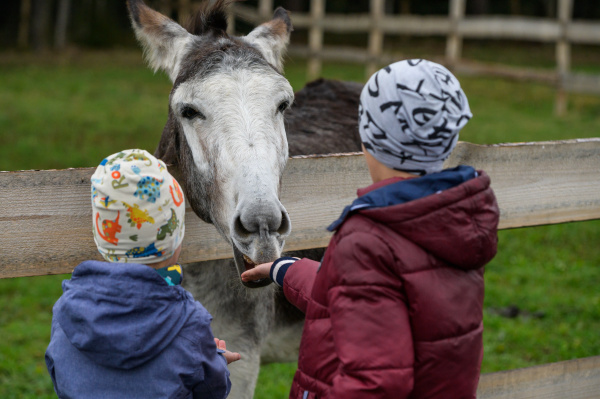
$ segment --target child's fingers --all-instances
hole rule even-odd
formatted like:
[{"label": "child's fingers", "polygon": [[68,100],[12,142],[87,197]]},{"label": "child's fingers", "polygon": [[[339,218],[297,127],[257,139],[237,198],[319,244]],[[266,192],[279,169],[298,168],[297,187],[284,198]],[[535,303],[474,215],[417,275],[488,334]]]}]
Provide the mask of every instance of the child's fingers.
[{"label": "child's fingers", "polygon": [[249,281],[256,280],[261,278],[259,273],[258,270],[255,269],[257,268],[253,268],[253,269],[245,271],[245,272],[241,274],[242,281]]},{"label": "child's fingers", "polygon": [[240,353],[227,351],[223,354],[227,362],[227,364],[229,364],[233,362],[241,359],[241,355],[239,354]]},{"label": "child's fingers", "polygon": [[256,266],[252,269],[248,270],[241,274],[242,281],[250,281],[269,277],[270,268],[273,263],[265,263]]},{"label": "child's fingers", "polygon": [[226,348],[226,342],[215,337],[214,340],[216,345],[218,349],[222,349],[225,350]]},{"label": "child's fingers", "polygon": [[256,268],[250,270],[248,270],[242,273],[241,275],[242,281],[250,281],[255,280],[259,278],[258,275]]}]

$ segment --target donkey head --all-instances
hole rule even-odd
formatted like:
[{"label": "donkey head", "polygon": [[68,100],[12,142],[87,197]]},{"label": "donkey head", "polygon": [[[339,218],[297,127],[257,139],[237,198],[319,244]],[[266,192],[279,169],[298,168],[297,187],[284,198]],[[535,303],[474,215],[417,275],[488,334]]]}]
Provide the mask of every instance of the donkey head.
[{"label": "donkey head", "polygon": [[[218,0],[200,11],[189,31],[172,20],[148,7],[140,0],[129,0],[128,5],[136,36],[143,46],[147,60],[153,68],[165,71],[173,82],[169,103],[169,116],[155,155],[170,164],[178,166],[187,199],[196,214],[206,222],[213,223],[218,231],[232,246],[239,274],[256,264],[271,261],[280,256],[285,238],[292,231],[288,214],[279,200],[281,177],[288,158],[288,149],[283,114],[294,99],[293,89],[282,74],[282,59],[292,28],[288,13],[281,8],[277,9],[272,20],[259,26],[245,37],[227,36],[226,10],[229,0]],[[266,285],[269,281],[259,281],[245,284],[251,288]]]}]

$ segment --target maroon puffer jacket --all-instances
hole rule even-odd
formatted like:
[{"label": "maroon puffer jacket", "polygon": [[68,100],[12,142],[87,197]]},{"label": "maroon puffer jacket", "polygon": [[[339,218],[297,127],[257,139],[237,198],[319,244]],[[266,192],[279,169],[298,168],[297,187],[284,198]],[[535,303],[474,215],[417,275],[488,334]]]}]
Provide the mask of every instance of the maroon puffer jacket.
[{"label": "maroon puffer jacket", "polygon": [[[288,299],[306,314],[297,370],[289,398],[350,399],[391,398],[475,398],[483,352],[482,343],[482,314],[484,291],[483,267],[496,253],[499,210],[487,174],[479,171],[479,176],[448,190],[398,205],[359,211],[348,218],[332,238],[320,268],[317,262],[306,259],[298,260],[286,273],[284,283],[284,293]],[[360,196],[382,185],[378,184],[359,191]]]}]

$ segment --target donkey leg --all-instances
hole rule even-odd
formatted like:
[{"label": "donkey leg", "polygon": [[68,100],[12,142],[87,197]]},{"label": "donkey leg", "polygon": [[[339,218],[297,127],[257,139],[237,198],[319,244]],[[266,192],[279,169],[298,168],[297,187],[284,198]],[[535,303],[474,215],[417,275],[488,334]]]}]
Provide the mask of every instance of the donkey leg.
[{"label": "donkey leg", "polygon": [[304,323],[304,314],[286,300],[281,288],[276,289],[274,300],[275,308],[273,316],[273,324],[266,339],[262,345],[261,354],[261,364],[289,362],[297,362],[298,358],[299,346]]},{"label": "donkey leg", "polygon": [[229,365],[229,369],[231,373],[232,389],[229,398],[234,399],[252,399],[255,389],[261,361],[260,349],[271,328],[274,311],[274,290],[272,285],[263,288],[253,289],[244,287],[240,282],[233,260],[222,260],[210,261],[184,265],[184,288],[191,292],[195,299],[201,302],[213,317],[211,326],[214,336],[226,341],[227,349],[241,354],[242,359]]},{"label": "donkey leg", "polygon": [[[261,360],[262,364],[287,362],[296,362],[298,358],[299,347],[304,323],[304,314],[293,305],[288,302],[281,288],[276,288],[274,296],[274,308],[272,326],[269,331],[269,335],[262,347],[261,354]],[[318,262],[324,256],[325,248],[312,249],[286,252],[285,255],[295,257],[312,259]]]}]

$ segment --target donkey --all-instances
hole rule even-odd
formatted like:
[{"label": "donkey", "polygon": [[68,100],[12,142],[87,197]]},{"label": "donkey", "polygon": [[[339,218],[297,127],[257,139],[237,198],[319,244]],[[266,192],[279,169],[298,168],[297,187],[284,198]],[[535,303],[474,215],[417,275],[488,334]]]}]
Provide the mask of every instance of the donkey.
[{"label": "donkey", "polygon": [[[169,98],[168,118],[155,154],[169,164],[177,166],[185,194],[193,210],[203,221],[213,224],[222,237],[232,245],[232,259],[184,265],[184,286],[215,316],[212,326],[215,336],[228,341],[228,349],[242,353],[242,360],[231,365],[232,398],[252,398],[261,362],[296,361],[304,316],[285,300],[282,292],[266,281],[243,283],[239,275],[256,264],[272,261],[281,255],[285,240],[291,230],[291,221],[279,198],[282,174],[289,155],[317,153],[360,151],[360,141],[357,134],[356,116],[361,85],[324,81],[313,82],[295,96],[289,83],[284,77],[282,59],[293,27],[288,12],[279,7],[274,13],[273,19],[257,27],[244,37],[233,37],[226,34],[228,0],[217,0],[203,7],[187,30],[172,20],[148,7],[140,0],[128,0],[128,6],[133,28],[151,67],[165,71],[174,84]],[[320,255],[318,250],[308,256],[317,259]],[[296,106],[288,110],[296,98]]]}]

